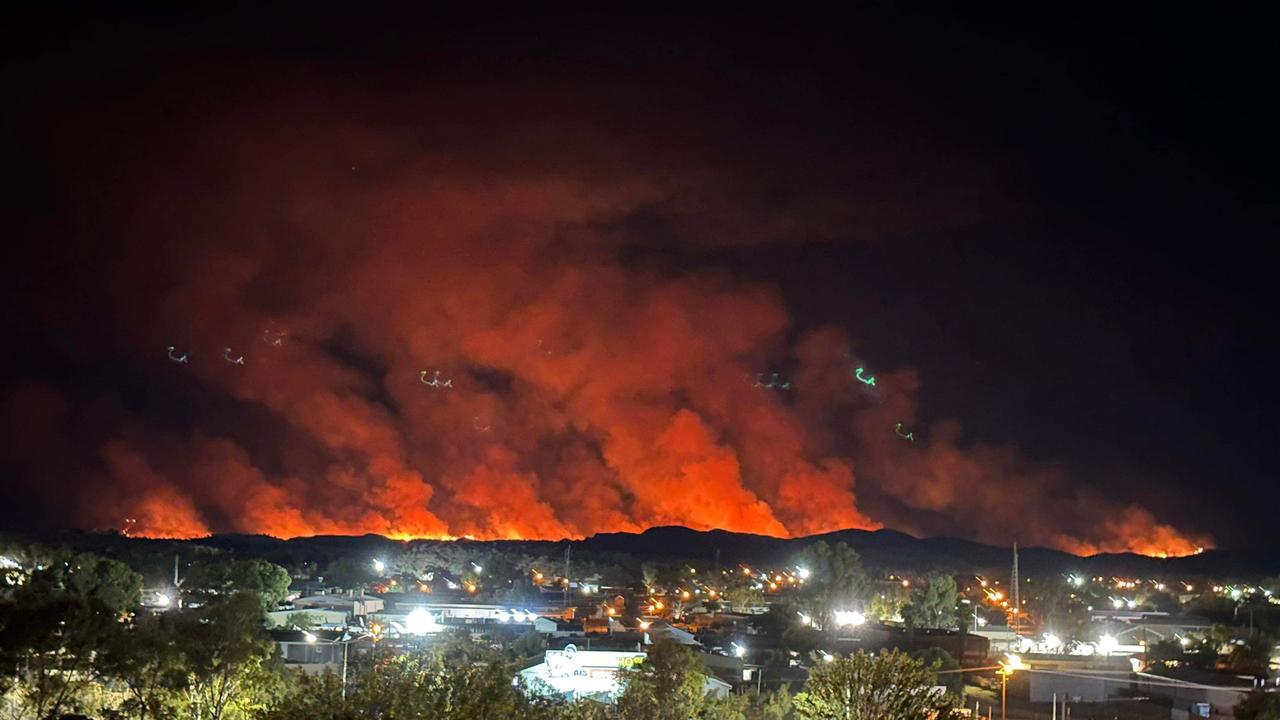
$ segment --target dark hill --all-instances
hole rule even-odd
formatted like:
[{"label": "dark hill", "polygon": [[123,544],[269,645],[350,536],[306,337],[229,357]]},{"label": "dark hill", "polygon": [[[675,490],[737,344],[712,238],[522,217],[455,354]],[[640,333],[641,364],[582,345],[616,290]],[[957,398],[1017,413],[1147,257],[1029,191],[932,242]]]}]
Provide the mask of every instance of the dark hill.
[{"label": "dark hill", "polygon": [[[918,538],[894,530],[845,530],[815,536],[787,539],[717,530],[698,531],[676,526],[651,528],[641,533],[603,533],[572,542],[576,557],[626,554],[638,558],[681,559],[708,562],[718,559],[723,563],[786,563],[802,548],[817,541],[845,542],[858,551],[867,566],[888,571],[1007,574],[1012,558],[1010,549],[948,537]],[[1243,579],[1280,575],[1280,555],[1254,550],[1211,550],[1195,556],[1165,559],[1129,554],[1105,554],[1084,558],[1048,548],[1020,548],[1019,563],[1025,576],[1065,573],[1176,577],[1208,576]],[[401,549],[406,543],[379,536],[317,536],[285,540],[259,535],[218,535],[190,541],[162,541],[124,538],[119,535],[65,532],[35,539],[120,556],[146,549],[153,551],[176,544],[214,549],[286,562],[302,558],[323,563],[346,555],[374,557]],[[458,541],[464,543],[556,557],[562,555],[566,541]]]}]

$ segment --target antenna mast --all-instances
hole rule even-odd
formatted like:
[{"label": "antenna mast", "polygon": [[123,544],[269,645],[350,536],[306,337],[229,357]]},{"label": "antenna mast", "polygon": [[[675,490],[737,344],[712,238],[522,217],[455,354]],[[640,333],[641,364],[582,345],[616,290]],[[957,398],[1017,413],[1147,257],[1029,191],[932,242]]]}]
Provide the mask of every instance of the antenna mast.
[{"label": "antenna mast", "polygon": [[1017,544],[1015,539],[1013,546],[1013,558],[1011,584],[1011,600],[1013,608],[1012,620],[1013,620],[1011,629],[1016,635],[1020,630],[1021,626],[1020,587]]}]

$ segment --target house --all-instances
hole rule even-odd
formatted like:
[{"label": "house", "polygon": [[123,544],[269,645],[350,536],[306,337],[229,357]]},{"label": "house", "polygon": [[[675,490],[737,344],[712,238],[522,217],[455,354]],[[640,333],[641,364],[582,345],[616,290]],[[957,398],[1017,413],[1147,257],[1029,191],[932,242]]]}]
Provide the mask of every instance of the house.
[{"label": "house", "polygon": [[692,646],[700,646],[701,644],[692,633],[663,622],[656,621],[651,623],[646,632],[646,644],[652,644],[666,640],[679,645]]},{"label": "house", "polygon": [[326,671],[341,672],[343,665],[349,661],[352,654],[367,652],[372,642],[371,638],[350,636],[344,631],[324,630],[306,631],[276,628],[267,630],[268,634],[277,645],[285,665],[309,673],[322,673]]},{"label": "house", "polygon": [[533,628],[536,632],[553,637],[564,637],[584,634],[584,625],[580,622],[542,616],[534,618]]}]

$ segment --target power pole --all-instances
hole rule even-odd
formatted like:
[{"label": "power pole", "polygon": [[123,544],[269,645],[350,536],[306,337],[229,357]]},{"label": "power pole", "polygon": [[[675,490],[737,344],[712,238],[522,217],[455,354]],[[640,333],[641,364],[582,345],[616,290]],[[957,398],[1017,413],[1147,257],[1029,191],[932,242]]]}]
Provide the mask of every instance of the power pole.
[{"label": "power pole", "polygon": [[1021,626],[1020,617],[1020,603],[1018,559],[1016,539],[1013,544],[1013,556],[1011,586],[1011,599],[1013,607],[1013,626],[1011,629],[1016,635],[1019,631]]},{"label": "power pole", "polygon": [[568,605],[570,588],[571,582],[570,578],[571,558],[571,541],[567,541],[565,556],[565,580],[563,598],[563,605],[567,611]]}]

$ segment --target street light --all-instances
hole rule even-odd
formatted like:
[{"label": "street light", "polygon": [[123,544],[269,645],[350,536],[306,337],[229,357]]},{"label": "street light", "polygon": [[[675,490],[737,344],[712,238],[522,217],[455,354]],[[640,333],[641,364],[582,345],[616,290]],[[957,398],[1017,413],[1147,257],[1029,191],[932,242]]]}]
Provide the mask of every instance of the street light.
[{"label": "street light", "polygon": [[1023,663],[1021,657],[1016,654],[1006,654],[1006,662],[1000,663],[999,673],[1002,679],[1001,688],[1001,720],[1005,720],[1006,716],[1007,682],[1008,677],[1018,670],[1023,670],[1028,669],[1027,665]]},{"label": "street light", "polygon": [[1097,644],[1097,650],[1101,651],[1106,656],[1108,656],[1117,649],[1118,645],[1117,641],[1113,636],[1104,634],[1099,638],[1099,642]]},{"label": "street light", "polygon": [[[343,654],[341,670],[341,696],[344,701],[346,699],[347,689],[348,651],[350,643],[361,639],[362,636],[353,636],[343,640],[331,640],[326,642],[329,646],[340,644],[343,648]],[[313,645],[317,643],[318,639],[316,635],[308,631],[304,631],[303,636],[307,643]]]},{"label": "street light", "polygon": [[1019,655],[1010,653],[1006,655],[1006,660],[996,665],[972,668],[961,668],[937,671],[934,675],[940,675],[956,673],[969,673],[996,670],[1000,675],[1002,680],[1001,689],[1001,720],[1005,720],[1007,688],[1007,677],[1018,670],[1031,670],[1030,666],[1024,663]]}]

